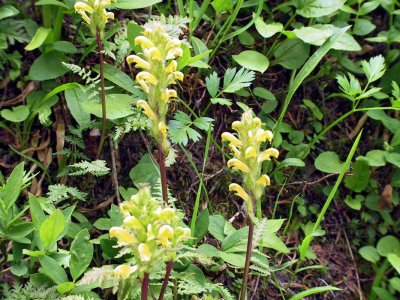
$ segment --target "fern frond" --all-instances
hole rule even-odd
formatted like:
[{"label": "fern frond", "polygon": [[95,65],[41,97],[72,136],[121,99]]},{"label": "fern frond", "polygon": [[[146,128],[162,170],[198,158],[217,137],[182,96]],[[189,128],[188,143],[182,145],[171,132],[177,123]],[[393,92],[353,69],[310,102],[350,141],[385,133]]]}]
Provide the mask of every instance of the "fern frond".
[{"label": "fern frond", "polygon": [[69,199],[85,201],[88,193],[80,192],[77,188],[73,187],[69,187],[62,184],[56,184],[54,185],[50,185],[48,188],[49,190],[47,194],[48,198],[48,200],[54,204],[57,204],[65,200]]},{"label": "fern frond", "polygon": [[114,273],[114,267],[111,265],[105,265],[99,268],[94,268],[85,273],[83,277],[77,284],[78,286],[83,285],[94,285],[100,288],[109,288],[113,286],[115,278]]},{"label": "fern frond", "polygon": [[97,177],[107,175],[110,170],[106,165],[106,161],[102,160],[96,160],[91,162],[87,161],[83,161],[79,163],[76,163],[72,165],[69,165],[69,167],[76,170],[75,172],[69,173],[69,175],[73,176],[77,176],[82,175],[91,174]]}]

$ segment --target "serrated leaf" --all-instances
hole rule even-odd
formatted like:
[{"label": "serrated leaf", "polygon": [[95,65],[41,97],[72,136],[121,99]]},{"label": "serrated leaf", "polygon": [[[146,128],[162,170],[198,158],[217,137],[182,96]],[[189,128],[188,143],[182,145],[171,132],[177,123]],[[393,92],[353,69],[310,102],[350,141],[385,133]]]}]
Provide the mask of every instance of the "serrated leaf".
[{"label": "serrated leaf", "polygon": [[386,66],[385,65],[385,60],[383,56],[382,55],[378,55],[378,56],[373,57],[367,62],[368,61],[363,61],[361,62],[362,68],[369,82],[370,83],[375,81],[382,77],[384,75]]},{"label": "serrated leaf", "polygon": [[206,78],[206,86],[208,91],[212,98],[215,98],[218,92],[220,83],[220,79],[217,73],[215,72],[214,72],[207,77]]},{"label": "serrated leaf", "polygon": [[228,69],[224,77],[223,92],[228,93],[234,93],[243,88],[250,86],[255,77],[255,73],[252,71],[246,70],[243,68],[236,72],[236,68],[232,68],[234,69]]}]

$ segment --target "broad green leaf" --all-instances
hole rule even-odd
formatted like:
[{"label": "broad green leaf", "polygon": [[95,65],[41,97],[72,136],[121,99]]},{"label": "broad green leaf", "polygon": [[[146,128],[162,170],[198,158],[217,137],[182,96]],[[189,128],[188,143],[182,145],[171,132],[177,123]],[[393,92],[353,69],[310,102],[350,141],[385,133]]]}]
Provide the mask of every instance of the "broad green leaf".
[{"label": "broad green leaf", "polygon": [[400,256],[396,254],[392,253],[389,253],[387,257],[389,262],[390,262],[393,267],[394,268],[395,268],[399,275],[400,273]]},{"label": "broad green leaf", "polygon": [[21,263],[17,265],[13,265],[10,270],[12,274],[16,275],[16,276],[20,277],[28,273],[28,267],[26,263],[22,262]]},{"label": "broad green leaf", "polygon": [[25,237],[34,230],[34,225],[31,223],[26,222],[22,222],[12,227],[8,230],[8,231],[6,235],[9,239],[17,240]]},{"label": "broad green leaf", "polygon": [[237,250],[238,246],[242,246],[243,250],[246,250],[245,249],[247,242],[249,228],[246,226],[234,232],[228,236],[224,238],[222,242],[221,249],[223,252],[234,252]]},{"label": "broad green leaf", "polygon": [[267,38],[271,37],[275,34],[282,31],[284,26],[280,23],[274,23],[266,24],[261,17],[260,17],[254,13],[253,12],[253,17],[255,21],[255,26],[259,34],[265,38]]},{"label": "broad green leaf", "polygon": [[59,284],[66,282],[68,282],[68,278],[66,273],[62,267],[57,263],[57,261],[52,258],[48,256],[43,256],[38,258],[41,265],[41,269],[39,269],[39,271],[49,277],[54,283]]},{"label": "broad green leaf", "polygon": [[269,65],[269,61],[267,57],[260,53],[256,51],[250,50],[246,50],[237,55],[233,55],[233,59],[240,65],[245,68],[263,73],[266,71]]},{"label": "broad green leaf", "polygon": [[39,231],[40,237],[46,249],[50,249],[57,240],[64,230],[66,222],[65,218],[61,210],[57,209],[42,223]]},{"label": "broad green leaf", "polygon": [[141,50],[141,46],[135,44],[135,38],[142,34],[142,33],[144,30],[144,28],[136,23],[135,21],[131,21],[128,23],[127,30],[127,37],[132,49],[133,49],[135,53],[139,53]]},{"label": "broad green leaf", "polygon": [[327,173],[338,173],[342,170],[343,164],[340,160],[338,155],[334,152],[329,151],[319,154],[314,163],[316,168],[320,171]]},{"label": "broad green leaf", "polygon": [[62,7],[68,9],[68,6],[63,3],[63,2],[55,0],[40,0],[36,2],[35,5],[53,5]]},{"label": "broad green leaf", "polygon": [[281,169],[281,168],[294,167],[305,167],[305,162],[297,158],[287,158],[280,162],[279,163],[278,168]]},{"label": "broad green leaf", "polygon": [[70,112],[74,118],[77,123],[81,126],[82,126],[89,123],[91,118],[90,117],[90,113],[89,113],[85,110],[84,109],[82,103],[88,101],[87,98],[86,94],[79,88],[72,88],[74,89],[69,89],[65,91],[65,98]]},{"label": "broad green leaf", "polygon": [[331,286],[324,286],[320,287],[314,287],[299,293],[291,297],[289,300],[299,300],[304,299],[309,296],[313,295],[327,292],[332,291],[338,291],[341,289]]},{"label": "broad green leaf", "polygon": [[45,41],[52,30],[53,29],[49,28],[39,27],[36,32],[29,44],[25,47],[25,50],[30,51],[31,51],[40,47]]},{"label": "broad green leaf", "polygon": [[58,285],[57,286],[57,292],[61,294],[64,294],[72,290],[75,286],[76,285],[72,282],[65,282],[63,283],[62,283]]},{"label": "broad green leaf", "polygon": [[0,189],[0,193],[1,197],[0,197],[4,203],[6,211],[9,210],[18,198],[19,194],[20,195],[23,183],[24,169],[24,163],[22,162],[16,166],[8,178],[5,185],[1,191]]},{"label": "broad green leaf", "polygon": [[[109,64],[105,64],[104,67],[104,75],[106,79],[125,90],[133,94],[137,93],[137,89],[135,89],[135,86],[137,86],[130,76],[123,72],[119,69]],[[95,66],[94,70],[99,73],[99,66]]]},{"label": "broad green leaf", "polygon": [[374,0],[366,2],[361,5],[358,13],[360,14],[358,15],[366,15],[373,11],[374,10],[379,6],[381,2],[386,2],[384,1],[377,0]]},{"label": "broad green leaf", "polygon": [[41,225],[46,219],[46,217],[37,198],[32,194],[29,194],[29,206],[31,214],[31,217],[32,221],[38,231],[40,229]]},{"label": "broad green leaf", "polygon": [[0,20],[17,15],[19,14],[19,10],[13,6],[8,4],[0,6]]},{"label": "broad green leaf", "polygon": [[84,229],[78,233],[73,241],[71,245],[70,252],[71,256],[70,261],[70,265],[69,265],[72,277],[75,282],[85,271],[90,264],[93,256],[93,245],[90,241],[90,237],[89,233],[87,229]]},{"label": "broad green leaf", "polygon": [[209,244],[202,244],[197,248],[197,252],[201,254],[205,255],[208,257],[219,257],[219,252],[217,248]]},{"label": "broad green leaf", "polygon": [[347,175],[345,178],[345,186],[349,189],[355,192],[359,193],[365,190],[365,189],[368,185],[370,178],[368,161],[364,158],[359,158],[355,163],[353,167],[353,174],[351,175]]},{"label": "broad green leaf", "polygon": [[387,152],[382,150],[375,149],[370,151],[366,154],[366,159],[367,159],[370,166],[375,167],[381,167],[386,165],[386,161],[385,156]]},{"label": "broad green leaf", "polygon": [[118,0],[116,4],[112,5],[115,7],[121,9],[128,9],[130,10],[135,9],[139,9],[148,7],[158,3],[162,2],[162,0],[134,0],[136,1],[128,0]]},{"label": "broad green leaf", "polygon": [[378,241],[377,246],[377,250],[380,255],[386,257],[391,253],[399,253],[400,249],[400,241],[395,236],[391,235],[388,235],[383,237]]},{"label": "broad green leaf", "polygon": [[385,60],[383,56],[381,55],[377,55],[379,56],[372,57],[368,62],[364,60],[361,63],[363,71],[364,71],[367,78],[370,83],[375,81],[382,77],[385,73],[386,66],[385,65]]},{"label": "broad green leaf", "polygon": [[400,292],[400,278],[398,277],[394,277],[389,280],[391,287],[397,291],[398,292]]},{"label": "broad green leaf", "polygon": [[362,206],[362,202],[364,201],[364,196],[358,194],[353,198],[348,195],[345,199],[345,203],[350,207],[355,210],[360,210]]},{"label": "broad green leaf", "polygon": [[[106,97],[106,107],[107,119],[113,120],[126,117],[134,113],[133,104],[136,103],[136,99],[128,95],[124,94],[107,94]],[[92,114],[100,118],[102,117],[102,105],[98,99],[89,100],[81,103],[84,110],[88,113]]]},{"label": "broad green leaf", "polygon": [[222,242],[223,241],[225,237],[224,228],[225,224],[225,220],[223,216],[221,215],[211,215],[209,218],[209,223],[208,230],[212,236],[218,240],[220,242]]},{"label": "broad green leaf", "polygon": [[228,253],[220,251],[218,253],[220,258],[224,260],[227,263],[235,267],[240,268],[244,268],[246,255],[245,253],[240,254],[234,253]]},{"label": "broad green leaf", "polygon": [[372,286],[372,291],[378,296],[380,300],[398,300],[398,298],[392,295],[387,289],[379,287],[380,286]]},{"label": "broad green leaf", "polygon": [[219,14],[225,11],[232,13],[233,7],[233,2],[230,0],[213,0],[211,3],[211,4],[215,10],[216,13]]},{"label": "broad green leaf", "polygon": [[318,106],[311,101],[312,100],[304,99],[303,102],[311,111],[314,117],[319,121],[323,119],[323,115]]},{"label": "broad green leaf", "polygon": [[391,153],[386,153],[385,157],[386,161],[390,163],[399,168],[400,168],[400,153],[393,152]]},{"label": "broad green leaf", "polygon": [[57,41],[52,44],[53,49],[63,53],[67,53],[74,54],[78,52],[77,48],[70,42],[66,41]]},{"label": "broad green leaf", "polygon": [[68,58],[63,54],[57,51],[53,51],[48,53],[45,53],[38,57],[33,63],[29,71],[29,79],[34,80],[41,81],[53,79],[57,78],[63,75],[69,71],[61,62],[67,62]]},{"label": "broad green leaf", "polygon": [[356,20],[354,25],[353,34],[360,36],[363,36],[368,34],[373,31],[376,27],[377,26],[370,21],[371,20],[365,19],[359,19],[357,20]]},{"label": "broad green leaf", "polygon": [[305,43],[299,39],[288,39],[278,44],[273,54],[275,58],[274,64],[279,64],[288,69],[295,69],[299,67],[304,64],[308,57],[310,48],[308,44]]},{"label": "broad green leaf", "polygon": [[195,238],[195,244],[196,244],[201,241],[206,234],[209,226],[209,212],[207,208],[203,210],[202,210],[198,216],[196,221],[195,232],[193,233]]},{"label": "broad green leaf", "polygon": [[133,167],[129,173],[129,176],[135,185],[138,186],[138,184],[145,183],[149,184],[153,187],[159,178],[159,173],[158,166],[155,165],[149,154],[144,154],[146,155],[143,155],[138,164],[134,167]]},{"label": "broad green leaf", "polygon": [[346,1],[344,0],[296,0],[295,3],[297,9],[296,12],[300,15],[307,18],[316,18],[328,15],[333,13],[339,10],[343,6]]},{"label": "broad green leaf", "polygon": [[17,123],[25,121],[28,117],[30,112],[28,107],[24,105],[21,105],[17,106],[13,106],[11,110],[9,109],[4,109],[0,111],[1,116],[6,120],[11,121],[9,122]]},{"label": "broad green leaf", "polygon": [[372,246],[365,246],[359,249],[359,254],[366,260],[375,264],[376,263],[380,260],[380,256],[376,248]]},{"label": "broad green leaf", "polygon": [[[208,53],[209,50],[206,44],[200,39],[194,36],[192,36],[191,39],[191,44],[192,44],[195,55],[199,55],[203,53]],[[203,63],[204,62],[207,63],[209,59],[209,55],[208,55],[202,58]]]},{"label": "broad green leaf", "polygon": [[375,120],[381,121],[385,127],[393,133],[397,133],[400,129],[400,120],[393,118],[389,116],[383,111],[377,111],[379,110],[372,111],[372,110],[367,112],[367,115],[371,118]]}]

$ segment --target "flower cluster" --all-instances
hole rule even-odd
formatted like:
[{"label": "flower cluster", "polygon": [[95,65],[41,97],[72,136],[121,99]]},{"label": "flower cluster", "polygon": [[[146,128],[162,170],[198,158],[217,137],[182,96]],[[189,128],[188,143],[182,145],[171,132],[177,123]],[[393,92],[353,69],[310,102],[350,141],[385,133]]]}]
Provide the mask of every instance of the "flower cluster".
[{"label": "flower cluster", "polygon": [[181,47],[181,41],[170,36],[165,30],[162,24],[158,22],[152,22],[146,26],[142,36],[135,37],[135,44],[140,45],[143,51],[142,56],[134,55],[127,56],[127,63],[136,65],[134,66],[143,70],[137,74],[136,80],[147,95],[147,101],[141,100],[137,101],[137,106],[141,108],[150,120],[152,133],[158,144],[162,146],[163,151],[167,154],[169,148],[167,136],[166,115],[168,111],[168,105],[172,98],[177,98],[177,92],[168,86],[176,84],[177,80],[182,81],[184,76],[182,72],[177,71],[177,63],[176,58],[183,55],[183,51]]},{"label": "flower cluster", "polygon": [[170,261],[175,258],[177,247],[191,236],[190,229],[183,226],[182,215],[174,209],[167,207],[162,207],[159,202],[151,197],[149,186],[143,186],[136,195],[132,196],[130,201],[123,202],[120,206],[120,210],[124,218],[122,226],[116,227],[112,227],[109,232],[110,237],[116,237],[118,241],[117,245],[122,248],[119,254],[133,254],[137,265],[126,264],[120,265],[115,269],[115,273],[118,278],[126,279],[135,272],[142,279],[145,273],[150,273],[154,265],[160,261]]},{"label": "flower cluster", "polygon": [[114,14],[111,12],[107,12],[106,8],[111,5],[112,2],[116,2],[116,0],[81,0],[83,1],[76,2],[74,7],[76,12],[80,14],[85,22],[89,25],[91,31],[93,36],[96,36],[98,30],[100,33],[102,39],[103,37],[105,25],[109,19],[114,19]]},{"label": "flower cluster", "polygon": [[270,148],[262,151],[261,146],[267,141],[271,144],[273,136],[271,131],[262,129],[262,123],[260,119],[253,116],[253,111],[249,110],[242,115],[241,121],[234,121],[231,128],[237,133],[237,135],[225,131],[222,135],[222,141],[229,141],[229,148],[235,156],[227,162],[227,166],[238,170],[242,173],[243,179],[243,186],[236,183],[230,183],[229,190],[234,192],[246,202],[247,206],[247,213],[253,213],[253,202],[258,201],[262,195],[266,186],[271,184],[269,176],[265,174],[261,174],[262,164],[265,160],[270,160],[272,157],[277,158],[279,154],[278,150],[274,148]]}]

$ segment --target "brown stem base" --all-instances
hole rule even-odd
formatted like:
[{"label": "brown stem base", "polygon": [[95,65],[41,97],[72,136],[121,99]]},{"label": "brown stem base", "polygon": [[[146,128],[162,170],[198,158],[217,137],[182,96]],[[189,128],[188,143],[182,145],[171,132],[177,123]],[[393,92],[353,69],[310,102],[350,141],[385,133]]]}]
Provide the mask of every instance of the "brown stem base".
[{"label": "brown stem base", "polygon": [[167,286],[169,281],[169,279],[173,266],[173,261],[169,261],[167,264],[166,271],[163,283],[160,294],[158,300],[162,300],[166,291]]},{"label": "brown stem base", "polygon": [[254,229],[254,225],[249,216],[248,220],[249,230],[247,246],[246,258],[245,263],[245,267],[243,277],[240,299],[240,300],[244,300],[246,296],[247,290],[247,286],[250,268],[251,259],[253,247],[252,248]]},{"label": "brown stem base", "polygon": [[145,273],[144,276],[142,283],[141,292],[141,300],[147,300],[148,298],[149,279],[149,273]]}]

